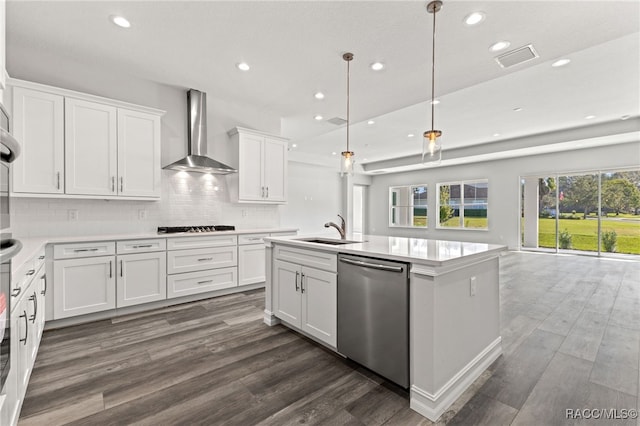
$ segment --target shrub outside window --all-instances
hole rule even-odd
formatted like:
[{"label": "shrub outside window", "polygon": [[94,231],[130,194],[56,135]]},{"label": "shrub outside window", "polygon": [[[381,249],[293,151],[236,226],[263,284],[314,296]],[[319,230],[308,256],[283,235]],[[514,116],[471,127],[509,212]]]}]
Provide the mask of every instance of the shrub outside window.
[{"label": "shrub outside window", "polygon": [[389,227],[427,227],[427,185],[407,185],[409,186],[390,187],[389,192]]},{"label": "shrub outside window", "polygon": [[488,229],[488,180],[479,180],[475,181],[466,181],[446,183],[441,183],[437,185],[438,191],[438,207],[439,213],[438,228],[457,229]]}]

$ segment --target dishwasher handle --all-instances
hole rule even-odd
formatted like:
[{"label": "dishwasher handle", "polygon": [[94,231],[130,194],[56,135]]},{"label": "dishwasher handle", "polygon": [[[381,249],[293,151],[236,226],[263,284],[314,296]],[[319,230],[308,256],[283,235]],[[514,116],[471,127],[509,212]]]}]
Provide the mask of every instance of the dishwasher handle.
[{"label": "dishwasher handle", "polygon": [[402,273],[404,269],[402,266],[387,266],[387,265],[371,263],[362,261],[345,258],[338,259],[342,262],[353,265],[375,269],[393,272]]}]

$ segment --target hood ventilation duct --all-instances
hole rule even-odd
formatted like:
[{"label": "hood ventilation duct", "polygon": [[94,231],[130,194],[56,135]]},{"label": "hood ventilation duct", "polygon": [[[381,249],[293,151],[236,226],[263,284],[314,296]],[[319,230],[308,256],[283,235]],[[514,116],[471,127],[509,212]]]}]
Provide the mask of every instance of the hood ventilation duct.
[{"label": "hood ventilation duct", "polygon": [[206,113],[206,93],[191,89],[187,93],[188,115],[188,137],[187,156],[179,160],[164,167],[164,169],[204,173],[221,174],[235,173],[237,170],[216,160],[212,159],[207,156],[207,136]]}]

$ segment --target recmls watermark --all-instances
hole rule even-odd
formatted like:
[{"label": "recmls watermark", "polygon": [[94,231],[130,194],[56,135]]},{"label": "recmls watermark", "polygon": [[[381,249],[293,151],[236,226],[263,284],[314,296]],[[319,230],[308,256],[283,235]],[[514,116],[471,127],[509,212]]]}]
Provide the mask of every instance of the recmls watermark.
[{"label": "recmls watermark", "polygon": [[588,409],[566,409],[565,416],[568,419],[578,419],[611,420],[615,420],[638,419],[638,409],[622,409],[606,408],[607,409],[592,408]]}]

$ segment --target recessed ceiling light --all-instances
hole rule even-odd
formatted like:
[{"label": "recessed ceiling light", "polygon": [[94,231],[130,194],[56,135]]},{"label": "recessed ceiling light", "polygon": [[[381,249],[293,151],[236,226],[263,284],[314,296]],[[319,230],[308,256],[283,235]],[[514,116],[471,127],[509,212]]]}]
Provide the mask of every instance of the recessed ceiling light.
[{"label": "recessed ceiling light", "polygon": [[111,15],[113,16],[110,16],[111,21],[116,25],[123,28],[130,28],[131,26],[130,22],[125,18],[121,16]]},{"label": "recessed ceiling light", "polygon": [[363,161],[367,161],[367,158],[363,158],[362,162]]},{"label": "recessed ceiling light", "polygon": [[566,65],[570,63],[571,61],[570,59],[564,58],[556,61],[551,64],[552,67],[561,67]]},{"label": "recessed ceiling light", "polygon": [[489,49],[492,52],[497,52],[505,49],[510,46],[510,42],[506,41],[498,41],[490,46]]},{"label": "recessed ceiling light", "polygon": [[632,116],[628,115],[624,115],[619,119],[624,120],[626,120],[630,118]]},{"label": "recessed ceiling light", "polygon": [[236,65],[238,69],[243,71],[247,71],[251,68],[250,67],[247,63],[243,62],[241,62]]},{"label": "recessed ceiling light", "polygon": [[325,95],[321,92],[318,92],[314,94],[314,97],[319,100],[324,99]]},{"label": "recessed ceiling light", "polygon": [[297,144],[292,144],[292,147],[295,148],[297,147]]},{"label": "recessed ceiling light", "polygon": [[477,11],[479,12],[474,12],[468,15],[464,18],[464,23],[469,26],[472,26],[478,24],[484,20],[486,16],[483,12]]},{"label": "recessed ceiling light", "polygon": [[332,152],[332,155],[337,155],[337,152]]},{"label": "recessed ceiling light", "polygon": [[588,115],[584,117],[584,119],[589,120],[593,119],[597,116],[593,115]]},{"label": "recessed ceiling light", "polygon": [[407,137],[412,138],[416,135],[413,134],[411,133],[407,135]]},{"label": "recessed ceiling light", "polygon": [[513,111],[518,112],[522,111],[524,109],[520,107],[517,107],[513,109]]},{"label": "recessed ceiling light", "polygon": [[375,122],[374,120],[368,120],[367,123],[368,125],[372,125],[376,123]]},{"label": "recessed ceiling light", "polygon": [[384,68],[384,64],[380,62],[375,62],[371,64],[370,67],[372,70],[377,71],[381,70]]},{"label": "recessed ceiling light", "polygon": [[436,99],[430,102],[433,105],[437,105],[441,102],[440,101]]},{"label": "recessed ceiling light", "polygon": [[321,115],[315,115],[314,118],[315,120],[319,121],[323,119],[323,116]]},{"label": "recessed ceiling light", "polygon": [[499,137],[500,135],[500,133],[495,133],[494,132],[493,137]]}]

